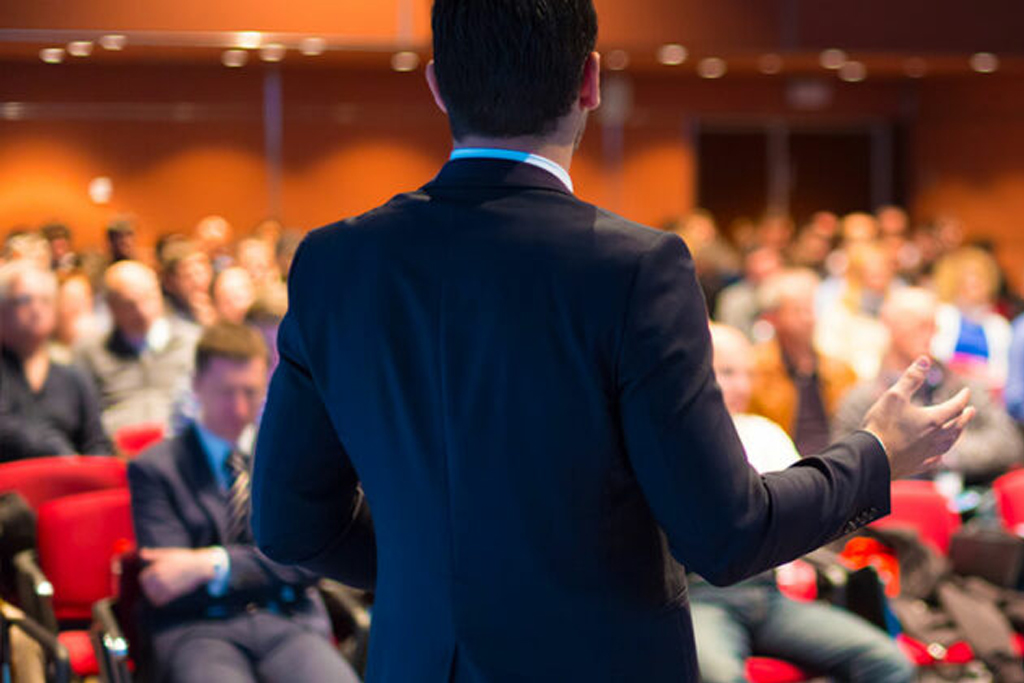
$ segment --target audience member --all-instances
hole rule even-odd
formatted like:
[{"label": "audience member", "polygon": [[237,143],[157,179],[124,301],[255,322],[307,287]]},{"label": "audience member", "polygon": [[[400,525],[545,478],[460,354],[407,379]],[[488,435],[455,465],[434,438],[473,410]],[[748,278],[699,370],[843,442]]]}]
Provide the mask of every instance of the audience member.
[{"label": "audience member", "polygon": [[876,218],[879,228],[880,241],[896,271],[898,277],[909,283],[916,281],[921,265],[921,255],[917,246],[911,239],[909,218],[905,210],[896,206],[888,205],[879,208],[876,212]]},{"label": "audience member", "polygon": [[156,275],[149,267],[135,261],[122,261],[111,266],[104,275],[106,297],[113,320],[113,330],[107,335],[84,343],[76,352],[76,361],[93,379],[100,393],[105,427],[111,435],[123,427],[145,423],[168,425],[176,395],[186,390],[191,371],[197,333],[195,329],[165,315],[162,296]]},{"label": "audience member", "polygon": [[275,256],[279,271],[286,280],[287,278],[296,252],[303,237],[302,233],[293,229],[289,229],[282,232],[276,244],[275,251]]},{"label": "audience member", "polygon": [[838,227],[838,218],[830,212],[817,212],[807,224],[803,226],[797,235],[795,242],[788,249],[788,258],[793,266],[807,268],[812,270],[821,277],[825,277],[827,273],[826,262],[833,249],[835,237]]},{"label": "audience member", "polygon": [[775,339],[755,347],[757,377],[751,403],[752,412],[763,415],[784,428],[796,444],[799,453],[806,455],[818,453],[829,443],[830,420],[845,393],[857,380],[854,371],[843,362],[819,353],[814,347],[815,316],[814,301],[819,279],[811,270],[790,268],[771,278],[762,286],[761,297],[764,316],[774,329]]},{"label": "audience member", "polygon": [[891,287],[899,286],[894,279],[894,265],[883,246],[877,242],[857,242],[848,247],[848,265],[835,299],[823,308],[819,303],[815,342],[821,352],[846,363],[852,367],[860,379],[874,378],[877,374],[880,360],[887,344],[887,329],[877,320],[881,304]]},{"label": "audience member", "polygon": [[0,356],[0,460],[5,461],[53,455],[112,453],[111,445],[101,426],[98,400],[88,380],[76,369],[53,361],[49,355],[48,342],[56,327],[57,278],[53,273],[40,269],[30,261],[17,261],[0,267],[0,328],[4,330]]},{"label": "audience member", "polygon": [[54,357],[66,363],[72,362],[74,348],[87,340],[102,334],[102,325],[95,311],[95,299],[93,289],[89,279],[85,274],[76,271],[67,275],[60,284],[57,308],[57,325],[55,337],[51,346]]},{"label": "audience member", "polygon": [[[914,667],[887,634],[857,616],[823,602],[798,602],[785,597],[779,590],[771,570],[729,587],[717,588],[695,575],[690,586],[690,602],[701,680],[707,683],[744,683],[746,660],[751,655],[778,657],[827,675],[856,683],[892,683],[913,681]],[[751,464],[761,473],[783,469],[800,459],[794,446],[781,428],[765,418],[747,413],[753,374],[752,348],[741,332],[728,326],[712,325],[713,370]]]},{"label": "audience member", "polygon": [[246,269],[236,266],[232,266],[220,272],[215,278],[213,286],[213,301],[216,312],[220,320],[236,323],[242,323],[248,310],[255,300],[256,292],[253,281]]},{"label": "audience member", "polygon": [[1001,391],[1005,385],[1008,372],[1009,350],[1012,333],[1009,322],[993,310],[994,301],[1000,285],[1001,274],[993,257],[983,250],[975,247],[963,247],[942,258],[936,265],[934,276],[934,286],[941,302],[937,315],[938,328],[933,341],[932,352],[936,358],[946,363],[950,370],[976,381],[990,390]]},{"label": "audience member", "polygon": [[40,234],[30,231],[17,230],[7,235],[5,239],[3,253],[4,261],[11,262],[23,260],[33,262],[39,269],[48,270],[51,265],[51,254],[49,244]]},{"label": "audience member", "polygon": [[1024,313],[1015,318],[1012,324],[1012,331],[1008,365],[1008,377],[1004,392],[1004,398],[1006,407],[1011,416],[1019,422],[1024,423]]},{"label": "audience member", "polygon": [[756,289],[766,280],[781,270],[783,262],[778,251],[768,247],[754,247],[744,255],[744,275],[743,279],[726,287],[720,294],[717,301],[715,319],[725,324],[738,328],[750,339],[755,339],[754,327],[761,314]]},{"label": "audience member", "polygon": [[249,309],[245,317],[245,324],[253,328],[259,332],[267,345],[269,354],[269,369],[271,374],[276,367],[279,360],[277,346],[277,335],[280,324],[287,310],[287,291],[278,289],[261,293]]},{"label": "audience member", "polygon": [[267,384],[267,350],[257,332],[231,323],[218,323],[206,329],[196,348],[194,391],[202,408],[202,419],[183,434],[150,448],[129,465],[133,520],[141,555],[147,565],[139,578],[146,600],[143,623],[151,637],[157,672],[163,680],[191,683],[233,681],[289,682],[294,681],[356,681],[355,674],[328,640],[330,629],[324,606],[314,586],[317,578],[302,570],[278,565],[261,554],[253,544],[248,512],[249,456],[243,436],[253,428]]},{"label": "audience member", "polygon": [[182,238],[169,242],[162,251],[161,264],[161,281],[167,308],[174,317],[191,324],[202,326],[212,324],[216,319],[217,314],[210,294],[213,277],[212,265],[206,252],[200,250],[194,242]]},{"label": "audience member", "polygon": [[718,295],[722,289],[736,279],[740,273],[740,257],[734,248],[721,236],[712,215],[704,209],[696,209],[679,224],[670,225],[671,230],[680,236],[686,243],[692,255],[698,278],[709,310],[714,310]]},{"label": "audience member", "polygon": [[252,281],[259,288],[280,281],[282,278],[275,259],[273,243],[257,238],[248,238],[240,241],[237,247],[237,265],[248,272]]},{"label": "audience member", "polygon": [[200,220],[196,226],[194,233],[196,242],[200,249],[206,253],[213,267],[215,274],[234,264],[230,252],[230,246],[232,239],[232,227],[225,218],[217,215],[209,215]]},{"label": "audience member", "polygon": [[757,243],[781,253],[788,248],[792,239],[794,230],[792,218],[787,214],[777,211],[768,211],[762,217],[756,228],[756,235]]},{"label": "audience member", "polygon": [[[940,362],[934,362],[925,383],[914,397],[922,404],[940,402],[967,388],[971,389],[971,404],[977,413],[957,443],[942,458],[941,469],[955,473],[968,485],[986,484],[1013,466],[1024,462],[1024,441],[1010,417],[1002,407],[991,399],[985,388],[972,381],[961,379]],[[865,414],[874,402],[900,375],[903,369],[917,357],[928,354],[937,331],[935,319],[939,303],[934,294],[921,288],[909,287],[894,292],[888,297],[882,311],[881,320],[890,332],[890,343],[877,378],[859,384],[849,392],[838,410],[833,427],[833,436],[842,436],[860,428]]]},{"label": "audience member", "polygon": [[51,261],[50,268],[55,272],[62,275],[74,271],[79,265],[79,259],[72,246],[72,235],[70,229],[62,223],[48,223],[41,228],[40,233],[49,244],[51,255]]},{"label": "audience member", "polygon": [[111,222],[107,228],[107,236],[110,260],[111,264],[126,260],[137,260],[139,257],[137,241],[135,228],[130,219],[120,218]]}]

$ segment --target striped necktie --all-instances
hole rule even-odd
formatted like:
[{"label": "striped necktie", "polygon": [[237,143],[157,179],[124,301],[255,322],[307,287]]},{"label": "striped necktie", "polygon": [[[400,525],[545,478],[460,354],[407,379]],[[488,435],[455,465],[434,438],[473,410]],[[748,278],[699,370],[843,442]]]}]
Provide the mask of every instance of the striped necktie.
[{"label": "striped necktie", "polygon": [[227,466],[232,482],[228,493],[229,509],[228,543],[246,543],[251,541],[250,520],[250,488],[249,459],[246,453],[234,448],[227,459]]}]

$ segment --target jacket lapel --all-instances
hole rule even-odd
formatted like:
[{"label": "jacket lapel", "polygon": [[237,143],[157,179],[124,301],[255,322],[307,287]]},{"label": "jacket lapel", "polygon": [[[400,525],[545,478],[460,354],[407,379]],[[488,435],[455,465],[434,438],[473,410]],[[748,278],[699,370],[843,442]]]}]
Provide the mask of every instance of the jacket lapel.
[{"label": "jacket lapel", "polygon": [[216,533],[216,539],[222,542],[227,538],[228,516],[226,501],[215,480],[194,424],[187,429],[182,437],[177,455],[179,468],[186,483],[195,494],[199,505],[208,517]]}]

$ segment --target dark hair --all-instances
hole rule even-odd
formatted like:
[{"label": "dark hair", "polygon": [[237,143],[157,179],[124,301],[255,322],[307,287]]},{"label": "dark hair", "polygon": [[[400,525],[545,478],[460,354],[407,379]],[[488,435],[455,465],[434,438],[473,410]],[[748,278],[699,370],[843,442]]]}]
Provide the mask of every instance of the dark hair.
[{"label": "dark hair", "polygon": [[200,377],[214,358],[222,358],[242,362],[260,358],[266,361],[269,359],[269,351],[261,335],[255,330],[247,326],[228,322],[218,322],[205,328],[196,348],[195,363],[195,374]]},{"label": "dark hair", "polygon": [[446,106],[453,136],[458,140],[468,134],[504,137],[547,134],[552,131],[560,118],[569,112],[580,91],[585,63],[596,42],[597,17],[591,0],[435,0],[432,11],[434,66],[439,89]]}]

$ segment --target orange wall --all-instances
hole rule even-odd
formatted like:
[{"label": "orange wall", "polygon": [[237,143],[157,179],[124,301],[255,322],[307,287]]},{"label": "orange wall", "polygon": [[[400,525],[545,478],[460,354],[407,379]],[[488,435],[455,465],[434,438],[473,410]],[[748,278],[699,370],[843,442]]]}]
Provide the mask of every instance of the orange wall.
[{"label": "orange wall", "polygon": [[922,88],[919,120],[914,132],[915,163],[918,179],[914,207],[919,215],[953,215],[961,218],[973,234],[992,236],[998,238],[1001,257],[1015,282],[1024,282],[1024,90],[1018,82],[1000,78],[956,79]]},{"label": "orange wall", "polygon": [[[147,241],[162,231],[187,230],[208,212],[222,213],[243,232],[271,211],[262,127],[263,67],[234,71],[212,66],[116,66],[3,64],[2,100],[24,102],[32,115],[21,121],[0,120],[0,233],[18,224],[35,225],[54,218],[69,221],[83,243],[98,243],[104,222],[121,211],[137,215]],[[287,67],[282,70],[285,120],[280,217],[288,224],[305,230],[368,209],[396,193],[427,182],[446,158],[450,143],[444,118],[433,106],[420,73]],[[889,80],[850,85],[835,82],[835,103],[824,112],[796,117],[811,120],[901,120],[910,128],[911,207],[920,219],[947,212],[962,216],[972,234],[997,237],[1011,262],[1024,264],[1024,92],[1018,78],[976,77],[926,80],[918,85]],[[649,225],[691,209],[695,200],[696,157],[690,131],[700,119],[795,117],[787,108],[781,80],[735,76],[712,82],[656,72],[633,76],[633,114],[622,133],[621,148],[605,136],[600,115],[593,118],[572,171],[580,196]],[[113,178],[115,196],[109,207],[94,207],[85,192],[90,179],[101,174]],[[193,119],[175,120],[175,111],[193,112]]]}]

